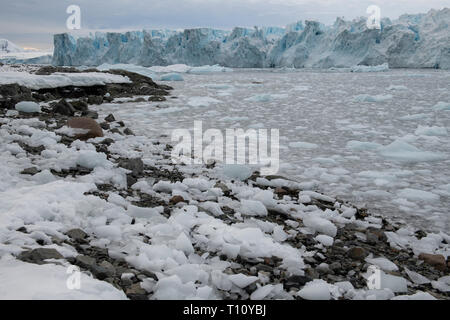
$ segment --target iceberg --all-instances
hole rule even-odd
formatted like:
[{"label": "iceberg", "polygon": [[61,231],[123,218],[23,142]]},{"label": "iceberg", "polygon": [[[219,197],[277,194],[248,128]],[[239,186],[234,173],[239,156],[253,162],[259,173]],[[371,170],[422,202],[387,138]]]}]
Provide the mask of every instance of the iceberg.
[{"label": "iceberg", "polygon": [[[230,68],[347,68],[354,72],[376,72],[385,71],[391,68],[423,68],[450,69],[450,9],[446,8],[439,10],[430,10],[427,14],[404,15],[393,21],[386,18],[381,20],[381,29],[367,29],[365,17],[347,21],[338,17],[332,26],[327,26],[315,21],[301,21],[282,27],[245,28],[237,27],[230,31],[206,28],[186,29],[182,31],[168,30],[148,30],[119,33],[110,32],[104,33],[97,32],[86,37],[76,37],[67,33],[54,35],[54,51],[52,63],[56,65],[77,66],[97,66],[103,64],[132,64],[146,67],[176,65],[185,65],[196,67],[206,65]],[[180,70],[169,70],[174,73]]]}]

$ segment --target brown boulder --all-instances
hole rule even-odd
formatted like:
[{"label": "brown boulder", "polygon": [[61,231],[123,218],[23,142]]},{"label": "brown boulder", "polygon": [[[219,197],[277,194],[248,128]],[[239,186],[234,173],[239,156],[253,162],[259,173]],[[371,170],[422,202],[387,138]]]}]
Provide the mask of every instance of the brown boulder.
[{"label": "brown boulder", "polygon": [[77,134],[74,136],[78,139],[83,140],[91,139],[89,138],[103,137],[103,131],[99,124],[93,119],[92,118],[84,117],[75,117],[77,118],[72,118],[67,121],[67,126],[71,128],[77,129],[81,129],[88,130],[84,133]]},{"label": "brown boulder", "polygon": [[178,195],[173,196],[170,200],[170,203],[176,205],[178,203],[183,202],[185,201],[183,197]]},{"label": "brown boulder", "polygon": [[419,255],[419,259],[432,266],[436,269],[442,271],[446,270],[446,261],[444,256],[439,254],[434,254],[422,253],[420,254]]}]

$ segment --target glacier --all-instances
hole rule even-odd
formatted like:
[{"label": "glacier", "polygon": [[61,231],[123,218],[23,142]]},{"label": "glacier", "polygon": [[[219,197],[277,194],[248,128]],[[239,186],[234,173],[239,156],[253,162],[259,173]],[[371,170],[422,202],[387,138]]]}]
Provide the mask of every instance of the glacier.
[{"label": "glacier", "polygon": [[367,18],[361,17],[350,22],[338,17],[332,26],[327,26],[315,21],[301,21],[282,27],[245,28],[237,27],[230,31],[207,28],[186,29],[182,31],[168,30],[148,30],[119,33],[110,32],[104,33],[98,32],[85,37],[77,37],[68,33],[54,35],[54,51],[52,64],[62,66],[97,66],[103,64],[132,64],[146,67],[185,64],[190,66],[217,65],[234,68],[261,68],[278,67],[297,68],[350,68],[358,65],[367,66],[389,65],[390,68],[423,68],[450,69],[450,9],[430,10],[427,14],[403,15],[393,21],[384,17],[381,22],[381,29],[369,29],[366,25]]}]

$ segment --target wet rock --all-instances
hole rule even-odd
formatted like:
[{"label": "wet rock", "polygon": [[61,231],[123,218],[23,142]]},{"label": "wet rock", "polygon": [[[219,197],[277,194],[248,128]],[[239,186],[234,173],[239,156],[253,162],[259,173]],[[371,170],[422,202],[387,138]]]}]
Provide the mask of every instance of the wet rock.
[{"label": "wet rock", "polygon": [[20,260],[27,262],[38,264],[44,264],[46,259],[61,259],[65,258],[55,249],[47,248],[37,248],[39,249],[34,249],[30,251],[26,251],[21,253],[17,258]]},{"label": "wet rock", "polygon": [[29,167],[31,168],[26,168],[20,172],[22,173],[20,174],[29,175],[34,175],[40,172],[39,171],[36,167]]},{"label": "wet rock", "polygon": [[101,265],[93,264],[90,268],[90,270],[94,276],[100,280],[103,280],[110,277],[114,276],[115,271],[113,266],[111,264],[112,269],[108,266],[107,268],[105,265]]},{"label": "wet rock", "polygon": [[88,109],[88,105],[85,101],[81,100],[73,100],[75,101],[71,101],[70,103],[73,107],[75,110],[80,111],[87,111]]},{"label": "wet rock", "polygon": [[55,113],[68,116],[73,116],[76,110],[75,109],[71,104],[64,99],[61,99],[58,103],[54,104],[52,109],[54,113]]},{"label": "wet rock", "polygon": [[134,135],[134,133],[131,129],[127,128],[124,128],[126,129],[122,132],[126,135]]},{"label": "wet rock", "polygon": [[109,130],[110,128],[110,124],[106,122],[101,122],[103,123],[100,123],[101,128],[104,130]]},{"label": "wet rock", "polygon": [[118,165],[121,167],[131,171],[132,175],[136,177],[137,177],[143,174],[144,168],[144,164],[141,158],[132,158],[130,159],[120,159]]},{"label": "wet rock", "polygon": [[92,104],[99,105],[103,103],[103,96],[101,96],[89,95],[88,98],[88,104]]},{"label": "wet rock", "polygon": [[126,289],[126,296],[132,300],[148,300],[147,293],[140,285],[139,283],[134,283],[136,284],[132,284],[129,288]]},{"label": "wet rock", "polygon": [[94,258],[84,255],[78,255],[76,258],[76,264],[83,268],[90,270],[96,263],[96,261]]},{"label": "wet rock", "polygon": [[445,271],[446,267],[446,261],[444,256],[439,254],[435,254],[421,253],[418,258],[428,264],[432,266],[436,269],[441,271]]},{"label": "wet rock", "polygon": [[114,144],[114,140],[110,138],[107,138],[103,140],[99,143],[106,145],[106,146],[110,146],[113,142]]},{"label": "wet rock", "polygon": [[159,102],[166,101],[166,98],[163,96],[150,96],[148,99],[149,102]]},{"label": "wet rock", "polygon": [[359,260],[361,261],[365,259],[368,255],[368,254],[365,249],[364,249],[360,247],[352,247],[354,248],[350,248],[347,252],[347,256],[354,260]]},{"label": "wet rock", "polygon": [[285,195],[289,194],[289,192],[283,188],[281,187],[277,187],[276,189],[275,187],[274,193],[281,197]]},{"label": "wet rock", "polygon": [[66,234],[72,239],[76,241],[84,241],[85,237],[86,239],[88,235],[83,230],[76,228],[78,229],[73,229],[69,230]]},{"label": "wet rock", "polygon": [[103,137],[103,131],[99,124],[94,120],[90,118],[84,117],[78,117],[76,118],[72,118],[67,121],[67,126],[71,128],[88,130],[87,131],[86,133],[82,133],[75,135],[76,139],[85,140],[87,140],[91,138],[102,137]]},{"label": "wet rock", "polygon": [[94,119],[98,119],[98,113],[94,111],[88,110],[89,111],[84,111],[82,112],[82,116]]},{"label": "wet rock", "polygon": [[286,279],[285,283],[284,281],[284,286],[285,290],[289,291],[290,289],[295,288],[299,289],[305,285],[307,283],[313,280],[311,277],[307,276],[293,275]]},{"label": "wet rock", "polygon": [[173,196],[170,200],[169,203],[175,205],[181,202],[184,202],[185,201],[183,197],[178,195]]},{"label": "wet rock", "polygon": [[104,120],[107,122],[112,122],[116,121],[116,120],[113,114],[109,114]]}]

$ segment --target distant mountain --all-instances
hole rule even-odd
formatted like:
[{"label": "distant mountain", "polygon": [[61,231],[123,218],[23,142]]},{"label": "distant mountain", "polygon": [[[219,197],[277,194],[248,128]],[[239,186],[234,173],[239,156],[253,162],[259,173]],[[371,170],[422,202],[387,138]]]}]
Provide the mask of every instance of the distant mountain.
[{"label": "distant mountain", "polygon": [[16,45],[10,41],[6,39],[0,39],[0,53],[13,53],[26,51],[24,49]]}]

